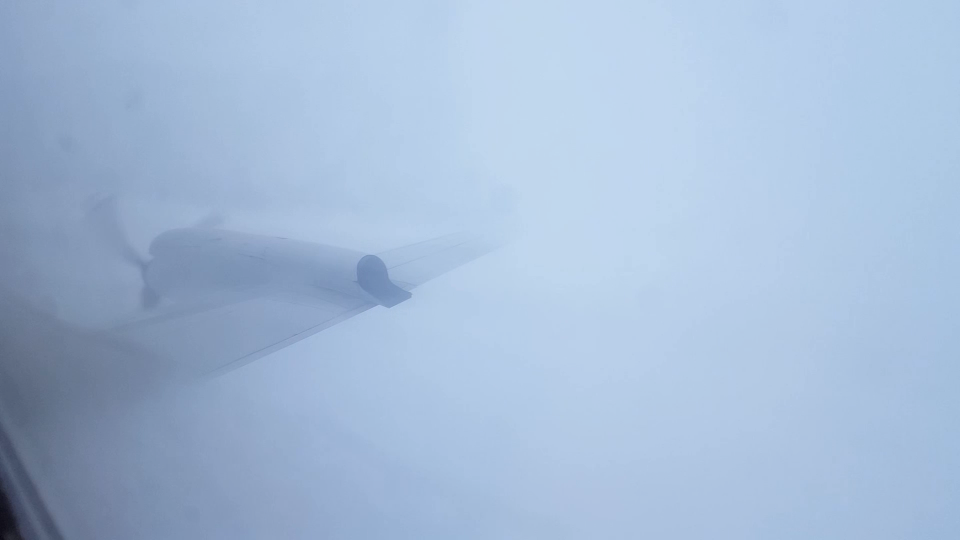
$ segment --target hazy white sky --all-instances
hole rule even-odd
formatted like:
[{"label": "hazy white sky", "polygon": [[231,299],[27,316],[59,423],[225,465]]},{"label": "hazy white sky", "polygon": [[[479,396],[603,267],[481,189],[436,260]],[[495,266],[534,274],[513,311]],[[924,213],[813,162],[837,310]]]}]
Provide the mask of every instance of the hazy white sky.
[{"label": "hazy white sky", "polygon": [[90,193],[121,191],[131,232],[142,246],[164,228],[183,225],[211,207],[223,209],[234,226],[379,249],[469,222],[478,214],[512,207],[520,234],[513,244],[418,289],[411,302],[367,313],[201,388],[82,421],[65,420],[36,439],[62,450],[50,476],[79,502],[91,488],[113,503],[87,512],[87,534],[100,528],[116,535],[261,537],[280,525],[286,536],[307,538],[458,537],[689,538],[955,538],[960,531],[960,406],[954,387],[958,376],[960,151],[960,4],[953,2],[412,2],[93,2],[9,1],[0,4],[0,167],[7,280],[76,324],[134,305],[138,278],[109,263],[76,226]]}]

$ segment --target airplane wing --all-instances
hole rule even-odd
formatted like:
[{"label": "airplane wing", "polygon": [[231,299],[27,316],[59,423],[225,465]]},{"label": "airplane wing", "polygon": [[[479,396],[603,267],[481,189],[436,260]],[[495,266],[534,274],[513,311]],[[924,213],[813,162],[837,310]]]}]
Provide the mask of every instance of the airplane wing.
[{"label": "airplane wing", "polygon": [[[377,304],[319,287],[303,287],[295,290],[265,288],[231,292],[188,305],[176,305],[115,329],[123,338],[149,350],[169,363],[172,372],[186,376],[198,374],[214,375],[238,368],[359,314]],[[391,279],[403,288],[409,290],[478,257],[492,249],[493,245],[469,235],[451,235],[395,249],[379,254],[388,267]]]}]

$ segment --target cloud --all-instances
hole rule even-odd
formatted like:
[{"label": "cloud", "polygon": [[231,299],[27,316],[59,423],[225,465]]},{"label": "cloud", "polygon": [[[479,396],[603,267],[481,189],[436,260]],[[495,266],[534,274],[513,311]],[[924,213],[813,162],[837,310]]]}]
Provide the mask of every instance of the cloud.
[{"label": "cloud", "polygon": [[[949,3],[864,9],[849,2],[661,6],[610,3],[354,4],[161,3],[3,4],[0,15],[0,138],[2,278],[37,310],[55,309],[71,328],[120,316],[135,307],[138,276],[112,264],[80,226],[86,202],[96,193],[120,193],[122,218],[140,249],[157,233],[219,210],[229,226],[375,250],[456,229],[495,209],[513,214],[519,234],[510,246],[425,286],[409,301],[391,310],[373,310],[203,388],[47,426],[36,444],[67,449],[83,470],[58,462],[56,481],[77,502],[93,487],[132,505],[119,516],[102,507],[82,520],[118,532],[153,530],[179,535],[258,534],[286,522],[286,536],[443,536],[704,537],[954,537],[959,524],[949,511],[957,497],[954,419],[956,269],[957,136],[956,7]],[[159,495],[143,508],[125,496],[141,480]],[[117,475],[99,475],[118,461]]]}]

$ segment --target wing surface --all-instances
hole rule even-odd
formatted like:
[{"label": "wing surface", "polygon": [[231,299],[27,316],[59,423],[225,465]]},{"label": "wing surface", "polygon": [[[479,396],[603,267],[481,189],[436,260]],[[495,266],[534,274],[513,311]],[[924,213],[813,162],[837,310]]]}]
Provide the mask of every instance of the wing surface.
[{"label": "wing surface", "polygon": [[385,262],[392,280],[402,287],[410,290],[481,256],[495,249],[498,244],[483,236],[464,233],[445,236],[377,254]]},{"label": "wing surface", "polygon": [[325,289],[316,288],[309,290],[282,292],[254,291],[187,306],[176,306],[167,312],[117,328],[121,336],[144,346],[171,364],[174,372],[185,376],[222,373],[247,364],[332,326],[364,311],[376,305]]}]

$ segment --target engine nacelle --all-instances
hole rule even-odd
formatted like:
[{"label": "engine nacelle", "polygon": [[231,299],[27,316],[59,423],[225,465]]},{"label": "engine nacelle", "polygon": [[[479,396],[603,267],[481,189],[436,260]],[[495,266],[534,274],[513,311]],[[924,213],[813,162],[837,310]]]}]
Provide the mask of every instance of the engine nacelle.
[{"label": "engine nacelle", "polygon": [[378,300],[380,304],[386,307],[391,307],[410,298],[411,293],[401,288],[390,280],[387,268],[383,260],[374,255],[366,255],[359,260],[356,267],[357,281],[361,288]]},{"label": "engine nacelle", "polygon": [[390,307],[410,298],[411,294],[391,281],[387,267],[379,257],[348,249],[281,238],[264,236],[214,229],[197,229],[168,230],[153,241],[150,252],[154,257],[148,268],[147,277],[149,284],[162,294],[172,296],[197,294],[208,288],[217,289],[246,288],[273,283],[277,285],[288,284],[316,286]]}]

